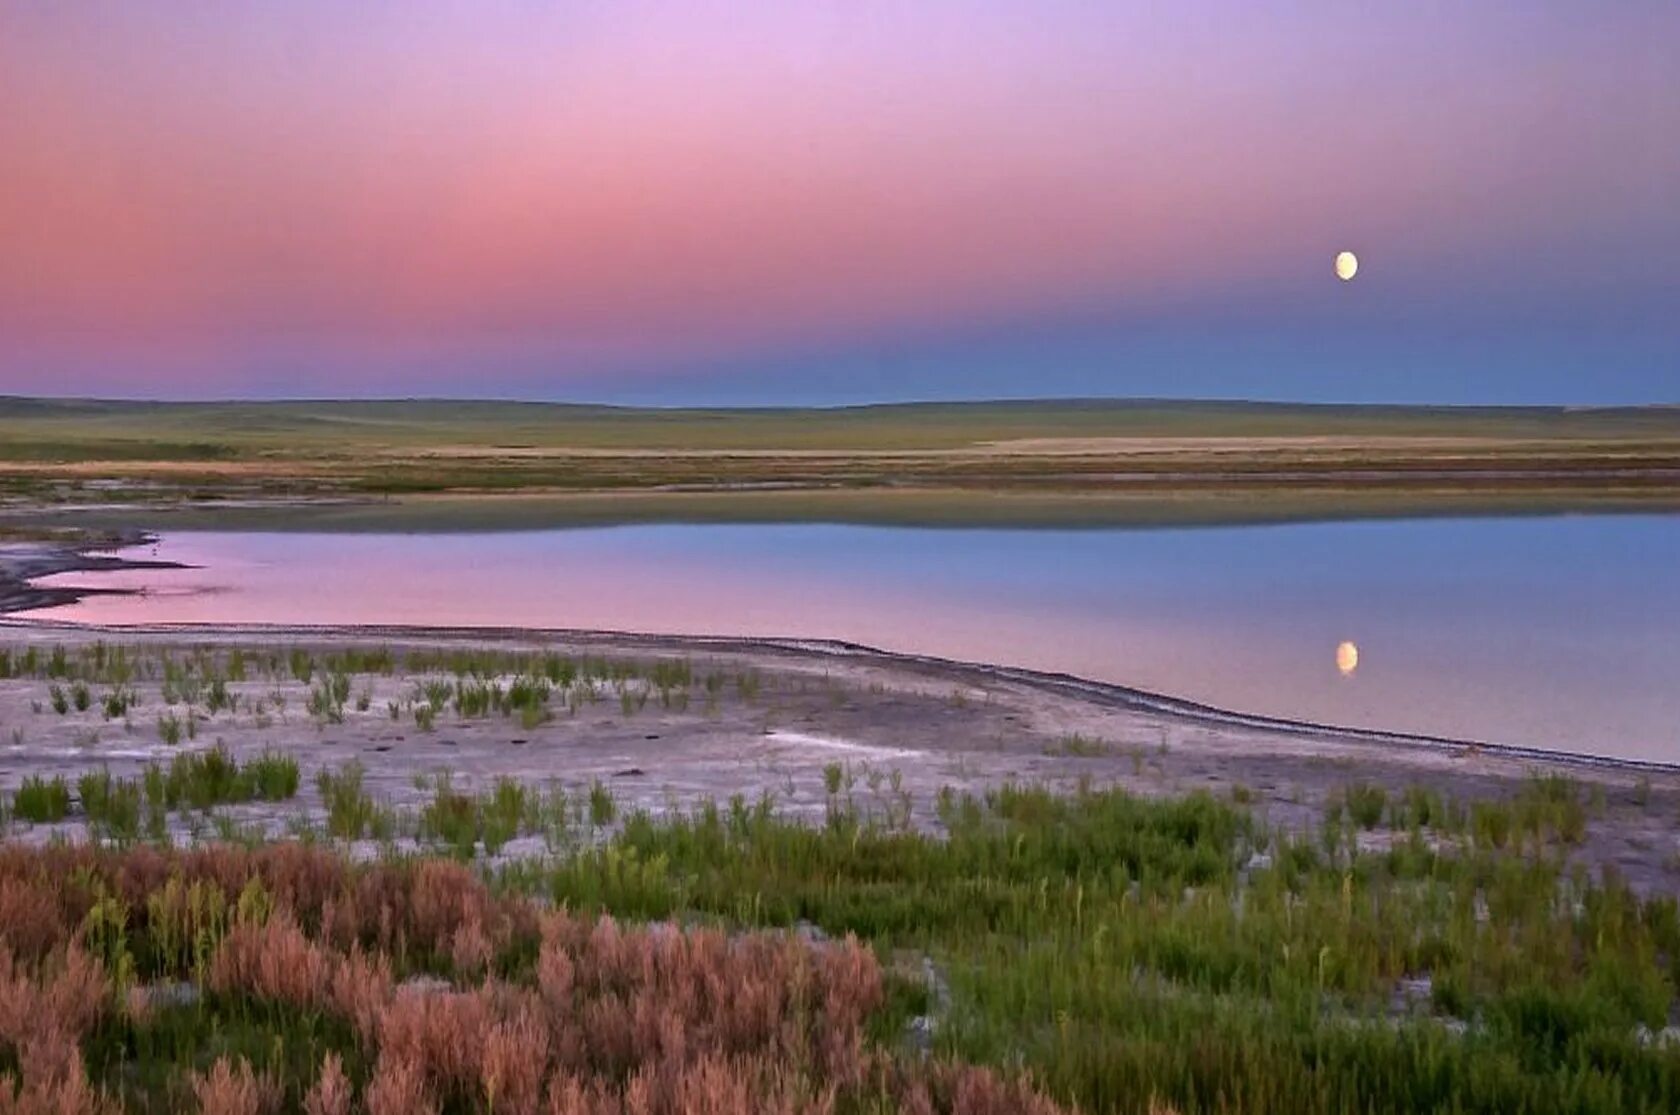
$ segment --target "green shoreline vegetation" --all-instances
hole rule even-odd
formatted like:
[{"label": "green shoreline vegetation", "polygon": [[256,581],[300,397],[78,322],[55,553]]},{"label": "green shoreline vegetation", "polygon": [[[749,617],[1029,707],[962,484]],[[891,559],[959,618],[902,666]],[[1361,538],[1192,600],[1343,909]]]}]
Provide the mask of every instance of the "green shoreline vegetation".
[{"label": "green shoreline vegetation", "polygon": [[[480,1013],[448,1025],[516,1028],[519,1003],[541,985],[542,909],[554,909],[587,940],[612,916],[664,967],[660,942],[720,930],[739,947],[789,948],[821,958],[855,935],[863,984],[859,1061],[839,1073],[769,1039],[730,1049],[755,1103],[771,1088],[752,1056],[776,1057],[780,1083],[810,1097],[832,1087],[837,1111],[1052,1111],[1034,1100],[916,1107],[904,1089],[945,1065],[983,1066],[1000,1095],[1011,1081],[1083,1111],[1288,1112],[1671,1112],[1680,1093],[1680,1045],[1668,1038],[1680,928],[1673,896],[1645,896],[1564,866],[1568,821],[1537,821],[1523,840],[1451,839],[1421,818],[1451,814],[1441,802],[1410,802],[1405,836],[1382,850],[1360,846],[1352,819],[1330,818],[1313,834],[1268,833],[1244,808],[1200,794],[1154,802],[1095,787],[1064,797],[1024,785],[944,798],[938,836],[859,810],[837,775],[826,819],[814,825],[779,816],[772,801],[709,803],[687,812],[617,816],[600,786],[563,800],[549,852],[451,875],[426,853],[389,851],[368,867],[344,862],[318,831],[288,843],[100,851],[94,844],[0,851],[1,922],[13,995],[42,998],[81,964],[85,1006],[63,1025],[81,1052],[90,1083],[136,1111],[173,1110],[219,1071],[250,1075],[275,1097],[268,1110],[299,1110],[334,1072],[374,1110],[400,1084],[429,1110],[489,1112],[504,1108],[486,1064],[398,1066],[390,1014],[427,995],[439,1011],[476,999]],[[587,1039],[562,1067],[543,1038],[531,1096],[576,1082],[622,1101],[643,1073],[673,1089],[690,1066],[651,1032],[616,1050]],[[419,822],[425,846],[462,840],[448,829],[473,809],[517,827],[531,789],[503,784],[476,800],[440,784]],[[361,1023],[331,972],[360,962],[381,970]],[[1566,818],[1574,788],[1537,782],[1515,808],[1538,818]],[[640,977],[648,1011],[690,1011],[663,978]],[[31,1024],[15,1023],[0,1039],[21,1057]],[[461,892],[447,904],[420,892],[439,877]]]}]

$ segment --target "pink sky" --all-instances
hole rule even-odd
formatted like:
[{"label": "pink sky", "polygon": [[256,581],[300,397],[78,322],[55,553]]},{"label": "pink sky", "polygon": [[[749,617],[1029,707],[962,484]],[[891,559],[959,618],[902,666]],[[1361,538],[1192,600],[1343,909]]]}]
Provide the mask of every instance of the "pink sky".
[{"label": "pink sky", "polygon": [[[85,389],[121,393],[239,393],[241,367],[295,360],[312,389],[398,390],[410,357],[471,372],[476,355],[512,350],[539,355],[548,393],[611,371],[672,373],[800,351],[1105,311],[1132,321],[1215,321],[1255,299],[1293,313],[1292,296],[1322,280],[1334,250],[1352,244],[1386,268],[1406,300],[1479,282],[1497,305],[1557,297],[1601,256],[1680,242],[1670,186],[1680,182],[1680,155],[1652,137],[1680,135],[1680,84],[1651,43],[1676,23],[1660,6],[1629,5],[1619,18],[1591,19],[1564,5],[1422,5],[1379,17],[1328,4],[1260,18],[1245,4],[1159,9],[1112,4],[863,4],[663,5],[84,4],[0,8],[0,391]],[[1605,272],[1639,289],[1657,278],[1623,261]]]}]

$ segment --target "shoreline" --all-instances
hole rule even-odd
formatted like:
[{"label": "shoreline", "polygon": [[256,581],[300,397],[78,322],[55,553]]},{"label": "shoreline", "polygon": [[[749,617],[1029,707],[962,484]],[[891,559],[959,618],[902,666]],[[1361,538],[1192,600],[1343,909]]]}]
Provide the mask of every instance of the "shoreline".
[{"label": "shoreline", "polygon": [[208,623],[104,625],[65,620],[20,618],[0,610],[0,633],[77,635],[167,643],[174,640],[230,647],[246,640],[285,639],[296,642],[351,645],[375,643],[524,647],[551,646],[664,655],[686,653],[784,659],[795,665],[835,662],[875,669],[923,672],[947,681],[979,685],[1003,683],[1118,710],[1167,717],[1184,724],[1228,728],[1362,749],[1395,749],[1451,758],[1475,757],[1609,772],[1680,775],[1680,762],[1627,758],[1490,741],[1349,726],[1245,712],[1118,683],[1100,681],[1067,673],[890,650],[845,640],[721,635],[693,635],[601,629],[448,625]]},{"label": "shoreline", "polygon": [[[1613,869],[1639,891],[1671,890],[1680,874],[1680,844],[1671,821],[1680,805],[1680,766],[1319,725],[1235,713],[1113,684],[1051,673],[886,651],[837,641],[639,634],[540,628],[362,625],[197,624],[103,625],[0,617],[0,646],[10,665],[0,684],[0,719],[11,740],[0,752],[0,790],[35,779],[75,786],[92,769],[134,782],[150,768],[214,746],[242,764],[276,753],[294,758],[302,776],[297,798],[283,805],[252,802],[220,810],[227,824],[273,837],[322,820],[329,807],[317,778],[355,766],[373,800],[394,816],[420,816],[439,778],[477,795],[506,778],[528,787],[608,788],[622,810],[655,816],[730,800],[774,800],[788,817],[821,824],[836,777],[916,829],[936,833],[946,792],[984,796],[1008,786],[1037,787],[1066,796],[1109,787],[1149,800],[1201,794],[1242,804],[1276,832],[1311,834],[1356,797],[1389,805],[1356,835],[1363,848],[1380,852],[1409,837],[1399,817],[1419,793],[1466,817],[1487,809],[1505,816],[1559,785],[1590,812],[1569,857],[1592,869]],[[536,716],[488,715],[457,702],[465,688],[502,685],[541,662],[566,662],[594,682],[563,686]],[[168,661],[222,674],[225,700],[199,710],[166,680]],[[66,680],[98,659],[100,646],[133,666],[114,690],[96,678],[71,708]],[[13,835],[34,843],[84,835],[84,820],[75,808],[67,819]],[[326,670],[343,670],[343,704],[322,706]],[[72,669],[62,677],[49,672],[43,648],[64,649]],[[540,855],[540,846],[514,843],[508,856]],[[107,710],[118,688],[130,694],[116,714]],[[177,818],[175,838],[192,838],[191,823]]]},{"label": "shoreline", "polygon": [[888,486],[721,487],[690,489],[561,490],[537,488],[264,498],[162,499],[116,502],[15,504],[0,510],[0,530],[111,534],[132,531],[142,523],[146,533],[187,530],[352,533],[472,533],[663,524],[820,524],[937,529],[1132,529],[1277,525],[1324,522],[1580,515],[1668,515],[1680,512],[1680,483],[1649,486],[1561,483],[1486,487],[1462,481],[1409,482],[1404,486],[1352,481],[1332,484],[1320,479],[1258,485],[1252,483],[1036,489],[1006,486],[992,489],[896,483]]},{"label": "shoreline", "polygon": [[41,586],[33,583],[41,578],[65,573],[102,572],[136,569],[175,569],[185,567],[179,562],[118,556],[115,551],[154,543],[157,535],[130,527],[107,533],[104,537],[83,537],[73,541],[28,540],[0,542],[0,619],[21,611],[72,604],[94,595],[133,595],[136,590],[73,586]]},{"label": "shoreline", "polygon": [[779,657],[798,662],[843,660],[890,670],[919,669],[953,680],[983,685],[1004,682],[1107,707],[1168,717],[1183,724],[1234,728],[1264,736],[1317,739],[1345,747],[1387,749],[1452,756],[1475,754],[1568,768],[1641,773],[1680,773],[1680,761],[1629,758],[1500,741],[1346,725],[1308,719],[1248,712],[1116,682],[1107,682],[1064,672],[892,650],[844,640],[780,636],[688,635],[647,631],[483,625],[216,623],[107,625],[21,616],[20,612],[77,603],[91,595],[142,596],[146,589],[34,584],[38,578],[64,573],[186,568],[181,562],[120,556],[117,551],[155,543],[157,533],[128,526],[95,536],[0,542],[0,630],[32,634],[79,632],[111,637],[184,638],[217,642],[280,637],[348,642],[377,640],[507,644],[562,643],[583,647],[617,647],[653,653],[702,652]]}]

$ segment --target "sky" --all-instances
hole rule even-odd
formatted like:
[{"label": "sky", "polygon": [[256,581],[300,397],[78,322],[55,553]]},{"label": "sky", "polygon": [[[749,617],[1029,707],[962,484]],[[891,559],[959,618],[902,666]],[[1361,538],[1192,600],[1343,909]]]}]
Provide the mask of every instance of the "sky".
[{"label": "sky", "polygon": [[[138,397],[485,396],[655,403],[834,403],[897,399],[1077,395],[1427,402],[1680,403],[1680,5],[1669,2],[1162,3],[966,0],[722,3],[304,0],[289,3],[0,0],[0,393]],[[1355,281],[1337,281],[1331,259],[1344,248],[1361,257]]]}]

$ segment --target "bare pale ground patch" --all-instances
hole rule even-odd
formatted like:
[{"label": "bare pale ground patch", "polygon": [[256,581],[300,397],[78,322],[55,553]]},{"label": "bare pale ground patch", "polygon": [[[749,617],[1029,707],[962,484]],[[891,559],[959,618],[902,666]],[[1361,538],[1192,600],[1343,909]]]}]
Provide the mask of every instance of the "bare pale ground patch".
[{"label": "bare pale ground patch", "polygon": [[[1465,803],[1508,800],[1538,775],[1562,774],[1582,785],[1596,803],[1570,855],[1591,866],[1611,865],[1641,890],[1677,885],[1680,773],[1665,768],[1587,764],[1446,741],[1422,741],[1232,717],[1182,708],[1116,687],[980,666],[904,657],[838,645],[579,633],[233,628],[103,631],[12,622],[0,627],[0,653],[10,653],[12,676],[0,681],[0,786],[14,792],[27,778],[75,780],[92,769],[126,780],[181,753],[221,746],[239,763],[277,752],[296,758],[303,775],[295,801],[220,806],[215,813],[275,835],[326,816],[315,778],[356,762],[375,801],[397,812],[424,808],[440,775],[464,792],[488,791],[500,778],[582,792],[605,786],[623,809],[665,813],[709,801],[772,796],[785,814],[821,820],[839,776],[864,804],[902,812],[913,827],[934,829],[941,789],[978,792],[1007,783],[1114,786],[1155,798],[1203,790],[1242,801],[1280,831],[1306,832],[1357,782],[1385,787],[1392,803],[1412,787]],[[415,712],[429,686],[445,694],[465,679],[441,664],[449,656],[545,654],[625,672],[625,682],[596,681],[591,695],[557,686],[539,716],[463,714],[444,696],[424,724]],[[75,708],[70,681],[17,674],[31,646],[40,661],[61,645],[72,658],[101,641],[139,665],[125,686],[91,683],[85,709]],[[222,664],[238,648],[246,677],[225,682],[227,706],[213,711],[167,692],[160,662],[210,655]],[[390,671],[350,672],[342,705],[330,713],[310,710],[333,656],[376,648],[390,653]],[[14,839],[39,841],[84,830],[75,808],[58,824],[14,826]],[[211,821],[184,811],[170,820],[179,837],[211,835]],[[136,698],[122,715],[109,716],[104,700],[117,687]],[[299,681],[288,664],[296,653],[316,663],[310,682]],[[663,689],[651,680],[661,662],[688,680]],[[540,852],[540,841],[515,839],[504,854]],[[509,672],[484,680],[506,686],[515,672]]]}]

